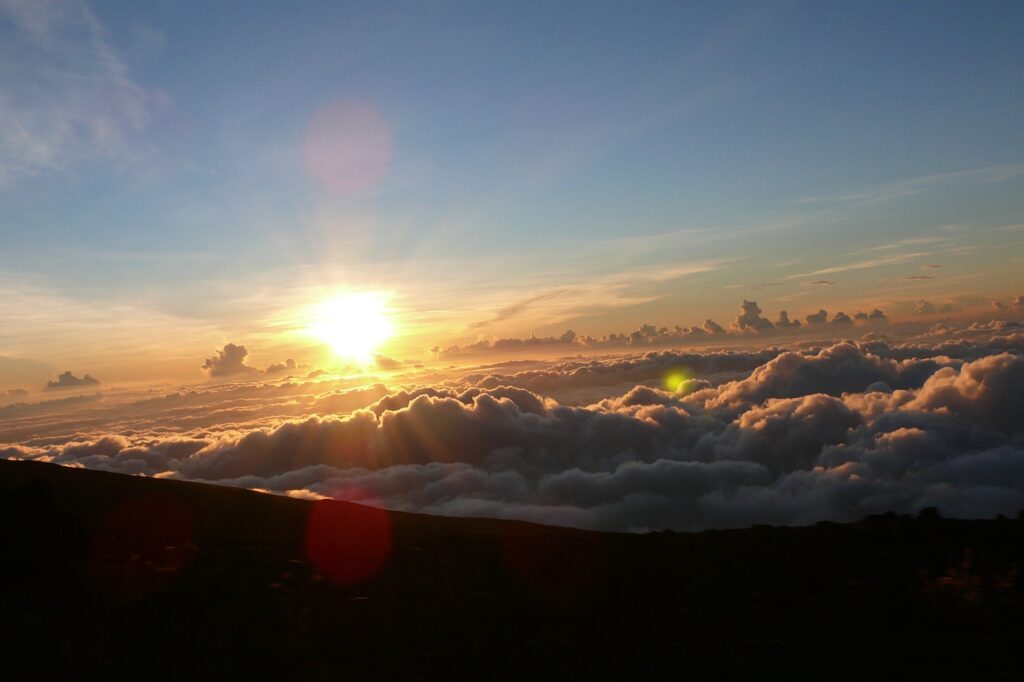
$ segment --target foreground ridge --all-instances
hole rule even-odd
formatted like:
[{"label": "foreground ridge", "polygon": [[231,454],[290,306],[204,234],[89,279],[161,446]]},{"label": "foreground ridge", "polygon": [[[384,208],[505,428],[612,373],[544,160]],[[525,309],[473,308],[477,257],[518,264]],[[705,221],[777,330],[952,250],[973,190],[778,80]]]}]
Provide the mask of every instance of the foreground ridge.
[{"label": "foreground ridge", "polygon": [[4,647],[7,669],[23,675],[103,670],[116,676],[251,675],[309,679],[347,676],[372,678],[469,676],[532,678],[579,676],[615,678],[728,673],[812,676],[827,670],[839,677],[869,670],[925,671],[941,677],[969,671],[990,678],[1012,675],[1024,661],[1019,570],[1024,555],[1024,523],[1019,520],[962,521],[925,513],[916,518],[877,515],[855,524],[638,535],[599,533],[498,520],[447,518],[392,512],[340,502],[311,502],[216,486],[136,477],[31,462],[1,461]]}]

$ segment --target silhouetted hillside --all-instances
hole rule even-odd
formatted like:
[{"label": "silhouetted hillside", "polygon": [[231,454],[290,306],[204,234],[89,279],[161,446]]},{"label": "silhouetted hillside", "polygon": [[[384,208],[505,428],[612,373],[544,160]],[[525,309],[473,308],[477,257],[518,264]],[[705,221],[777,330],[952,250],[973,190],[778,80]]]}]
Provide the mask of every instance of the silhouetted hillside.
[{"label": "silhouetted hillside", "polygon": [[1019,567],[1024,557],[1024,521],[953,521],[926,514],[919,518],[873,517],[858,524],[639,535],[603,534],[506,521],[444,518],[388,512],[339,502],[314,503],[229,488],[118,475],[30,462],[0,461],[4,671],[19,677],[103,673],[114,678],[175,677],[346,679],[389,678],[637,679],[724,676],[834,678],[914,672],[936,677],[1015,678],[1024,662]]}]

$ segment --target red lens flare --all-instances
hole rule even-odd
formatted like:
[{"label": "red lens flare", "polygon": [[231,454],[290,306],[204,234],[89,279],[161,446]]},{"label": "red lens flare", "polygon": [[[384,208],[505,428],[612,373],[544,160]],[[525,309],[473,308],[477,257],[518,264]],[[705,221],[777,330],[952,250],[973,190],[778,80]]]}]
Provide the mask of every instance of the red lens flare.
[{"label": "red lens flare", "polygon": [[325,574],[327,578],[340,585],[352,585],[363,582],[373,577],[387,564],[392,548],[392,526],[389,512],[382,509],[333,500],[321,500],[313,503],[307,519],[305,538],[306,551],[312,563]]},{"label": "red lens flare", "polygon": [[392,138],[389,124],[379,112],[363,103],[350,100],[340,100],[328,104],[315,111],[308,127],[304,153],[307,171],[332,193],[343,195],[357,194],[373,188],[385,175],[390,164],[392,153]]}]

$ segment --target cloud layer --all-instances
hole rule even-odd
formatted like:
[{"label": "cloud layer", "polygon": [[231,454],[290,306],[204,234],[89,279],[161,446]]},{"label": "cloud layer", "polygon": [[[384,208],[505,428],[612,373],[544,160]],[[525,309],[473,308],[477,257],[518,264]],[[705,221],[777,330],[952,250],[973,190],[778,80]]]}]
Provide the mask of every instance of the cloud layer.
[{"label": "cloud layer", "polygon": [[[1024,507],[1024,334],[998,325],[994,331],[963,329],[937,342],[901,342],[872,338],[817,347],[773,347],[751,352],[649,352],[641,355],[563,362],[507,374],[473,372],[448,380],[388,390],[382,385],[342,388],[328,384],[240,384],[162,396],[120,407],[104,423],[83,419],[72,434],[43,436],[43,416],[25,425],[21,441],[0,447],[1,454],[128,473],[208,481],[293,495],[337,497],[398,509],[453,515],[483,515],[612,530],[693,529],[853,519],[883,511],[912,512],[931,505],[955,517],[1013,514]],[[570,405],[551,395],[604,396]],[[747,324],[763,317],[752,307],[744,307]]]}]

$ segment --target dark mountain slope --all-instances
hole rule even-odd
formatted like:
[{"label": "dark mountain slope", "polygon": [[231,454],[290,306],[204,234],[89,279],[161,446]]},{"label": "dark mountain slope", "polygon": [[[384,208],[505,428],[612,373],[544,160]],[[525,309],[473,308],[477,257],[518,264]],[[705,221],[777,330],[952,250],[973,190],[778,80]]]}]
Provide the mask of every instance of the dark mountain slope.
[{"label": "dark mountain slope", "polygon": [[858,524],[639,535],[603,534],[513,522],[391,513],[339,502],[309,502],[214,486],[125,476],[26,462],[0,461],[2,666],[16,678],[103,672],[110,677],[228,677],[328,679],[463,678],[677,678],[681,675],[840,678],[914,672],[934,677],[1017,678],[1024,655],[1019,568],[1024,558],[1024,521],[960,521],[934,518],[872,517]]}]

